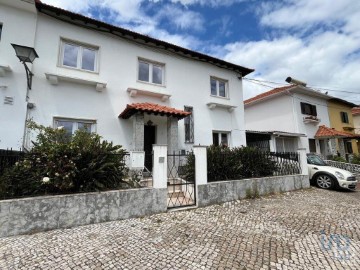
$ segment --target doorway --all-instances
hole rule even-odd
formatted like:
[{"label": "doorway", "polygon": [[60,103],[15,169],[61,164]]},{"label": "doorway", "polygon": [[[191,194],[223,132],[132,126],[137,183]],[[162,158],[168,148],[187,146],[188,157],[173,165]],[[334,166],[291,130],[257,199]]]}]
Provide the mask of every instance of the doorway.
[{"label": "doorway", "polygon": [[144,141],[145,161],[145,167],[150,171],[152,171],[153,162],[152,155],[152,147],[156,142],[156,127],[152,125],[145,125],[144,128]]},{"label": "doorway", "polygon": [[316,146],[315,139],[309,139],[309,147],[310,153],[316,153]]}]

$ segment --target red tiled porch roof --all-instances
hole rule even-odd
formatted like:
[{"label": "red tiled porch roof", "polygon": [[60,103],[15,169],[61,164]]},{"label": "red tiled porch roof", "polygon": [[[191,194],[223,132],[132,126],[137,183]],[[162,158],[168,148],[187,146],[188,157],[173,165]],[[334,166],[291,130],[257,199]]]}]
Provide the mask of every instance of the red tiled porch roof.
[{"label": "red tiled porch roof", "polygon": [[355,137],[354,134],[348,133],[343,131],[339,131],[332,128],[327,127],[324,125],[320,125],[315,135],[315,138],[334,138],[343,137],[341,138],[348,137]]},{"label": "red tiled porch roof", "polygon": [[260,94],[256,96],[251,98],[244,101],[244,104],[248,104],[255,101],[271,96],[276,94],[284,92],[289,89],[297,85],[289,85],[287,86],[286,86],[275,88],[266,92]]},{"label": "red tiled porch roof", "polygon": [[131,117],[133,115],[138,112],[143,112],[145,113],[158,115],[165,116],[172,116],[181,119],[191,114],[191,112],[188,112],[170,107],[152,103],[134,103],[132,104],[127,104],[126,108],[125,109],[119,116],[119,118],[127,119]]},{"label": "red tiled porch roof", "polygon": [[352,114],[355,115],[360,115],[360,107],[354,107],[356,108],[352,108]]}]

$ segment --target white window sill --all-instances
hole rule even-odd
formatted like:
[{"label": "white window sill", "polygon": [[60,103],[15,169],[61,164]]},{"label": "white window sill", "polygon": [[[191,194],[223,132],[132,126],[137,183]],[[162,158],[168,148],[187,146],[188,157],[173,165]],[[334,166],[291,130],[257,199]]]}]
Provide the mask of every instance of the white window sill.
[{"label": "white window sill", "polygon": [[225,97],[214,95],[210,95],[210,97],[215,98],[226,100],[230,100],[230,98],[229,97]]},{"label": "white window sill", "polygon": [[211,110],[215,109],[216,108],[221,108],[226,109],[230,112],[232,112],[236,107],[237,109],[237,106],[225,104],[218,103],[212,102],[210,102],[206,104],[209,108]]},{"label": "white window sill", "polygon": [[148,85],[155,86],[165,88],[166,88],[166,85],[164,84],[158,84],[145,81],[137,80],[136,79],[137,83],[139,83]]},{"label": "white window sill", "polygon": [[95,86],[96,91],[101,92],[106,88],[107,84],[108,83],[92,80],[84,79],[76,77],[72,77],[70,76],[52,73],[45,73],[46,78],[49,80],[50,84],[54,85],[58,85],[60,81],[65,81],[70,82],[87,85],[91,85]]},{"label": "white window sill", "polygon": [[159,98],[164,102],[168,100],[171,96],[170,94],[167,94],[155,91],[140,89],[132,88],[128,88],[127,91],[129,93],[130,97],[135,97],[139,95],[156,97]]},{"label": "white window sill", "polygon": [[5,77],[6,73],[7,72],[11,72],[12,70],[10,66],[8,65],[0,65],[0,77]]}]

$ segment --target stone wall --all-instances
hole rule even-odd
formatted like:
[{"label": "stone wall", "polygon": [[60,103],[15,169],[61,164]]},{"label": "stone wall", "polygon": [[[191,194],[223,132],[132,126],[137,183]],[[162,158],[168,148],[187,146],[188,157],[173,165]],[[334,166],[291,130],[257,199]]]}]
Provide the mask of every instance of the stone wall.
[{"label": "stone wall", "polygon": [[0,201],[0,237],[31,233],[61,228],[68,228],[77,226],[137,217],[164,212],[167,210],[167,189],[160,189],[145,188],[141,189],[135,189],[116,191],[53,196],[48,196]]},{"label": "stone wall", "polygon": [[285,192],[310,187],[309,179],[309,175],[291,175],[289,176],[282,176],[258,178],[251,179],[237,180],[214,182],[197,186],[197,202],[200,207],[209,205],[222,203],[245,198],[250,195],[264,195],[279,192]]}]

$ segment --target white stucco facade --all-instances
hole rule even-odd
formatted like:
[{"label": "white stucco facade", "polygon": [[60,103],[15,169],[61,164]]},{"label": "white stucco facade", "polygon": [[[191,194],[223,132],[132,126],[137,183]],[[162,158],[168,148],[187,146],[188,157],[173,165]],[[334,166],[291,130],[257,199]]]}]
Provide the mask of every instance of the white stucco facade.
[{"label": "white stucco facade", "polygon": [[[320,146],[320,140],[315,139],[315,135],[320,125],[330,126],[330,122],[329,117],[327,103],[328,98],[323,94],[301,87],[295,87],[287,91],[266,97],[245,105],[245,122],[246,130],[261,131],[279,131],[306,135],[306,137],[302,136],[299,137],[298,147],[305,148],[307,152],[310,152],[309,139],[315,140],[316,151],[317,153],[328,152],[328,142],[326,141],[322,142],[322,149]],[[301,110],[301,103],[307,103],[316,106],[317,116],[317,121],[307,121],[303,119],[308,115],[303,114]]]},{"label": "white stucco facade", "polygon": [[[25,121],[26,107],[26,92],[27,90],[24,66],[19,62],[11,43],[24,45],[25,46],[34,47],[37,16],[35,6],[21,1],[0,0],[0,23],[2,26],[0,41],[0,149],[9,148],[20,149],[22,146]],[[19,24],[19,18],[21,18],[21,27]],[[11,100],[13,102],[5,102]]]},{"label": "white stucco facade", "polygon": [[[22,17],[28,20],[27,29],[20,29],[25,35],[19,34],[16,20],[22,11],[9,7],[3,8],[4,0],[1,0],[0,19],[3,26],[3,38],[0,43],[0,53],[1,65],[10,65],[13,71],[0,78],[0,85],[7,85],[7,89],[0,89],[0,95],[14,95],[16,102],[12,105],[0,105],[0,148],[20,147],[24,130],[25,112],[26,105],[25,98],[26,87],[25,70],[16,57],[10,43],[16,43],[34,47],[39,55],[32,66],[33,82],[28,101],[35,103],[35,108],[29,110],[29,118],[46,126],[54,126],[54,119],[61,118],[89,120],[95,123],[95,131],[105,139],[124,146],[128,151],[135,148],[133,138],[133,119],[118,119],[119,114],[125,109],[127,104],[148,102],[183,110],[185,105],[193,107],[194,130],[194,143],[185,143],[184,119],[178,122],[178,148],[189,150],[194,145],[211,145],[213,141],[212,133],[215,131],[228,133],[230,146],[246,145],[244,116],[242,80],[237,72],[218,67],[212,64],[184,57],[159,48],[142,45],[115,36],[73,25],[35,11],[28,12]],[[97,48],[97,72],[84,71],[61,66],[61,40],[67,40]],[[164,85],[157,85],[138,81],[138,59],[145,59],[164,66]],[[150,120],[156,128],[156,144],[167,144],[167,117],[144,114],[144,123]],[[227,98],[211,96],[210,77],[219,78],[227,82]],[[128,89],[137,89],[137,95],[131,96]],[[100,91],[95,90],[100,83]],[[171,97],[162,99],[162,95]],[[206,105],[211,103],[217,106]],[[27,144],[31,141],[27,138]]]}]

